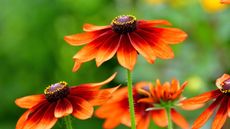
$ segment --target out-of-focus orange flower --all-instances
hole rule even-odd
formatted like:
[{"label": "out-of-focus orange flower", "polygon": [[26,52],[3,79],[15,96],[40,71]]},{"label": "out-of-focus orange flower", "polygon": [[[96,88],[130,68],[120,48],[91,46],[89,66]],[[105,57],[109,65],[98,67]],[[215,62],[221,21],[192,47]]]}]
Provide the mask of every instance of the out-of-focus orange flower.
[{"label": "out-of-focus orange flower", "polygon": [[220,2],[224,4],[230,4],[230,0],[221,0]]},{"label": "out-of-focus orange flower", "polygon": [[111,25],[103,26],[97,26],[90,24],[84,24],[83,29],[86,33],[82,33],[64,37],[65,41],[74,46],[78,46],[86,44],[80,51],[75,54],[73,58],[75,62],[73,69],[73,71],[77,71],[82,63],[95,59],[98,67],[104,62],[110,59],[117,53],[117,58],[119,63],[124,67],[130,70],[134,68],[138,54],[140,54],[150,63],[154,63],[156,58],[169,59],[173,58],[174,54],[172,50],[169,46],[169,44],[176,44],[184,41],[187,36],[185,32],[179,29],[175,28],[171,28],[157,27],[159,26],[166,25],[168,26],[172,24],[165,20],[136,20],[136,17],[129,15],[122,15],[117,17],[112,21]]},{"label": "out-of-focus orange flower", "polygon": [[59,118],[72,114],[75,117],[83,120],[91,117],[93,113],[93,106],[102,104],[110,98],[112,93],[117,87],[113,88],[105,89],[100,90],[100,87],[108,83],[113,80],[116,75],[114,73],[111,77],[104,81],[99,83],[94,83],[82,84],[78,86],[68,87],[66,82],[61,82],[53,84],[49,86],[44,90],[44,94],[33,95],[20,98],[16,99],[15,103],[20,107],[28,109],[20,118],[17,123],[16,129],[49,129],[53,127],[58,119]]},{"label": "out-of-focus orange flower", "polygon": [[191,107],[195,105],[204,104],[210,100],[215,100],[201,115],[197,118],[192,127],[192,129],[198,129],[202,127],[207,121],[214,112],[217,107],[219,106],[219,108],[212,124],[212,129],[221,129],[225,122],[227,118],[227,116],[230,117],[230,75],[226,74],[225,74],[216,80],[216,84],[219,89],[204,93],[195,97],[182,101],[182,105],[187,107],[191,106]]},{"label": "out-of-focus orange flower", "polygon": [[214,12],[217,12],[222,10],[226,8],[226,6],[220,3],[219,0],[201,0],[201,3],[205,11],[206,10],[208,12],[212,12],[210,13]]},{"label": "out-of-focus orange flower", "polygon": [[[181,89],[177,80],[173,80],[171,84],[167,82],[162,85],[160,83],[158,80],[156,86],[149,82],[140,82],[136,84],[133,90],[133,94],[135,106],[135,113],[137,125],[137,129],[148,129],[151,118],[157,125],[163,127],[167,126],[168,122],[167,117],[165,110],[161,107],[153,107],[154,104],[158,104],[162,101],[171,101],[175,103],[178,103],[181,97],[181,94],[186,84],[183,84]],[[127,126],[131,126],[130,122],[128,101],[127,88],[125,87],[114,92],[113,97],[106,103],[99,108],[96,112],[97,117],[106,119],[105,124],[104,122],[103,128],[108,129],[113,129],[121,123]],[[182,128],[188,128],[189,126],[183,116],[179,114],[176,110],[172,108],[171,113],[173,121]]]}]

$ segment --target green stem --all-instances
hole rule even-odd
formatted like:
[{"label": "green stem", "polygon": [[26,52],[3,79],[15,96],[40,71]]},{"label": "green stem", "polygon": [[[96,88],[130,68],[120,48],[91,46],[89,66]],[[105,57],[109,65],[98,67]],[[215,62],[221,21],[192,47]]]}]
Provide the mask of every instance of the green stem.
[{"label": "green stem", "polygon": [[165,108],[166,110],[168,121],[168,129],[173,129],[171,115],[171,107],[170,106],[166,106]]},{"label": "green stem", "polygon": [[127,70],[127,77],[128,83],[127,81],[128,89],[128,93],[129,107],[130,112],[131,124],[131,129],[136,129],[135,117],[134,102],[133,97],[132,82],[131,71]]},{"label": "green stem", "polygon": [[66,129],[74,129],[72,128],[71,119],[69,115],[65,117],[64,116],[64,120],[66,125]]}]

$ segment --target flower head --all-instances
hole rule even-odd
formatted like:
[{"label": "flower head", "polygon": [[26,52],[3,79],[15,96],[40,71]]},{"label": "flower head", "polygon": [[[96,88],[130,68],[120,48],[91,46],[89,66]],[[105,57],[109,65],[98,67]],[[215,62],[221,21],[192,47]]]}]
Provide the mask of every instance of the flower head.
[{"label": "flower head", "polygon": [[219,108],[216,113],[216,115],[212,124],[212,129],[221,129],[225,122],[227,118],[227,116],[230,117],[230,75],[226,74],[225,74],[216,80],[216,84],[218,88],[217,90],[213,90],[209,92],[204,93],[200,95],[188,99],[181,102],[183,106],[187,107],[191,106],[191,107],[195,105],[204,104],[210,100],[214,100],[214,102],[197,118],[192,127],[192,129],[198,129],[202,127],[207,121],[214,112],[217,107],[219,106]]},{"label": "flower head", "polygon": [[98,67],[104,62],[110,59],[117,53],[117,58],[119,63],[124,67],[130,70],[134,68],[138,54],[140,54],[150,63],[154,63],[156,58],[169,59],[173,58],[174,54],[172,50],[169,46],[169,44],[176,44],[184,41],[187,36],[187,34],[181,30],[176,28],[170,28],[158,27],[172,24],[165,20],[137,20],[135,16],[129,15],[121,15],[112,20],[111,25],[103,26],[97,26],[90,24],[85,24],[83,27],[84,33],[77,34],[64,37],[65,41],[74,46],[78,46],[86,44],[80,51],[75,54],[73,58],[75,62],[73,69],[73,71],[77,71],[80,67],[82,63],[95,59]]},{"label": "flower head", "polygon": [[114,78],[116,74],[111,76],[111,77],[104,81],[99,83],[94,83],[82,84],[78,86],[68,87],[66,82],[61,82],[53,84],[49,86],[44,90],[44,94],[33,95],[20,98],[16,99],[15,103],[20,107],[28,109],[20,118],[17,123],[16,129],[28,129],[26,128],[33,129],[48,129],[52,128],[58,119],[71,114],[75,117],[82,120],[90,118],[93,114],[93,106],[102,104],[110,98],[112,93],[118,87],[107,89],[100,89],[100,87],[110,82]]},{"label": "flower head", "polygon": [[[137,129],[148,129],[149,123],[151,119],[159,126],[163,127],[167,126],[168,122],[167,121],[167,117],[166,113],[164,109],[160,107],[155,107],[154,109],[154,104],[159,104],[161,100],[162,101],[170,101],[179,100],[181,96],[181,92],[182,92],[185,86],[185,84],[180,88],[178,81],[174,80],[173,79],[172,84],[166,83],[162,85],[161,86],[160,81],[157,81],[157,83],[155,87],[151,82],[140,82],[134,85],[133,94],[135,106],[135,113],[137,125]],[[120,124],[121,123],[127,126],[131,126],[130,124],[129,109],[128,100],[127,89],[126,87],[120,89],[115,92],[114,92],[113,96],[108,102],[103,105],[96,111],[96,115],[97,117],[106,119],[106,120],[103,126],[105,128],[114,128]],[[182,115],[179,114],[176,110],[172,108],[171,113],[173,121],[177,124],[182,128],[188,128],[188,124]]]}]

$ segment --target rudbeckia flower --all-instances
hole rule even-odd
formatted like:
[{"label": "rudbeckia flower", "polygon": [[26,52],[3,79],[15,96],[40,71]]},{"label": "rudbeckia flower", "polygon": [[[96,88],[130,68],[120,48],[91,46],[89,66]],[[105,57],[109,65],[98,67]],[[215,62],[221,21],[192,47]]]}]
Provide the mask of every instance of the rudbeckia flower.
[{"label": "rudbeckia flower", "polygon": [[[158,126],[163,127],[167,126],[168,122],[167,117],[165,110],[161,107],[154,107],[155,104],[159,105],[160,101],[172,101],[173,106],[177,104],[181,98],[181,94],[186,84],[184,83],[180,89],[178,81],[173,80],[171,84],[167,83],[167,82],[162,85],[161,86],[160,81],[157,80],[156,86],[149,82],[140,82],[134,85],[133,94],[135,108],[135,112],[137,127],[137,129],[148,129],[151,118]],[[103,128],[108,129],[112,129],[119,125],[120,123],[130,127],[129,107],[128,102],[127,87],[118,90],[114,92],[113,97],[106,103],[101,106],[96,112],[96,116],[100,118],[106,119]],[[178,113],[174,108],[172,108],[171,113],[173,121],[183,129],[190,127],[186,121],[183,116]]]},{"label": "rudbeckia flower", "polygon": [[214,101],[195,121],[192,127],[192,129],[198,129],[202,127],[208,120],[215,111],[215,109],[219,107],[219,108],[216,113],[216,115],[213,121],[211,129],[221,129],[225,122],[228,116],[229,118],[230,116],[230,75],[226,74],[225,74],[216,80],[216,84],[218,88],[217,90],[213,90],[209,92],[204,93],[195,97],[182,101],[182,105],[187,106],[191,106],[200,104],[204,104],[210,100],[214,100]]},{"label": "rudbeckia flower", "polygon": [[221,3],[226,4],[230,4],[230,0],[221,0]]},{"label": "rudbeckia flower", "polygon": [[85,45],[80,51],[75,54],[73,58],[75,62],[73,69],[73,71],[77,71],[82,63],[95,59],[98,67],[104,62],[112,58],[117,53],[117,59],[120,64],[127,69],[132,70],[136,62],[137,56],[139,54],[143,56],[149,63],[154,63],[156,58],[169,59],[173,58],[174,54],[172,50],[169,46],[171,44],[176,44],[184,41],[187,36],[185,32],[179,29],[175,28],[171,28],[159,27],[160,26],[168,26],[172,24],[165,20],[137,20],[135,16],[129,15],[121,15],[112,20],[111,25],[103,26],[98,26],[90,24],[84,24],[83,29],[86,32],[82,33],[68,36],[64,36],[64,40],[71,45],[76,46]]},{"label": "rudbeckia flower", "polygon": [[28,109],[20,118],[17,123],[16,129],[49,129],[53,127],[59,118],[61,118],[71,114],[75,117],[82,120],[90,118],[93,114],[93,106],[100,105],[107,101],[111,96],[112,92],[118,87],[106,89],[100,89],[100,87],[108,83],[113,80],[116,75],[114,73],[111,77],[104,81],[99,83],[94,83],[82,84],[78,86],[68,87],[66,82],[61,82],[53,84],[49,86],[44,90],[44,94],[33,95],[20,98],[16,99],[15,103],[20,107]]}]

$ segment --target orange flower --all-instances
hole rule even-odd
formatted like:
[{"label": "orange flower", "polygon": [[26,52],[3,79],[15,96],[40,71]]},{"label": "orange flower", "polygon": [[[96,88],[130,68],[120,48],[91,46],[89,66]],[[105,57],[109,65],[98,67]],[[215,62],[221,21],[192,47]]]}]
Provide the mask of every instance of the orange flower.
[{"label": "orange flower", "polygon": [[230,0],[221,0],[220,2],[224,4],[230,4]]},{"label": "orange flower", "polygon": [[15,102],[19,107],[28,109],[20,118],[17,123],[16,129],[49,129],[53,127],[56,123],[57,119],[71,114],[75,117],[82,120],[87,119],[91,117],[93,113],[93,106],[102,104],[110,98],[112,93],[117,87],[113,88],[100,90],[101,86],[106,84],[112,80],[113,80],[116,75],[114,73],[111,77],[104,81],[99,83],[82,84],[78,86],[68,87],[66,82],[61,82],[53,84],[49,86],[44,90],[44,94],[33,95],[20,98],[15,100]]},{"label": "orange flower", "polygon": [[202,127],[207,121],[214,112],[217,107],[219,106],[219,108],[212,124],[212,129],[221,129],[225,122],[227,118],[227,116],[230,117],[230,75],[226,74],[225,74],[216,80],[216,84],[219,89],[210,91],[189,99],[182,101],[182,105],[187,107],[189,106],[193,107],[192,106],[200,104],[204,104],[210,100],[215,100],[201,115],[197,118],[192,127],[192,129],[198,129]]},{"label": "orange flower", "polygon": [[75,62],[73,69],[73,71],[77,71],[82,63],[95,59],[98,67],[104,62],[110,59],[117,53],[117,58],[119,63],[124,67],[130,70],[134,68],[138,54],[140,54],[150,63],[154,63],[156,57],[164,59],[170,59],[174,57],[174,54],[172,50],[169,46],[169,44],[176,44],[180,42],[184,41],[187,36],[185,32],[179,29],[175,28],[161,28],[157,26],[162,25],[170,25],[172,24],[165,20],[136,20],[136,17],[129,15],[122,15],[117,17],[112,21],[111,25],[103,26],[97,26],[90,24],[84,24],[83,29],[86,33],[82,33],[64,37],[65,41],[74,46],[78,46],[86,44],[73,58]]},{"label": "orange flower", "polygon": [[[159,81],[157,81],[157,83],[155,87],[149,82],[140,82],[135,85],[133,90],[133,94],[135,106],[135,113],[137,125],[137,129],[148,129],[149,123],[151,119],[152,118],[155,123],[159,126],[163,127],[167,126],[167,116],[165,110],[161,108],[157,107],[154,109],[152,108],[154,104],[159,104],[160,100],[165,101],[171,101],[178,100],[185,86],[185,83],[180,89],[178,81],[174,80],[173,79],[171,86],[170,85],[170,84],[166,82],[165,84],[161,85]],[[96,112],[96,116],[100,118],[105,118],[106,120],[103,126],[103,128],[107,129],[111,129],[116,127],[117,126],[121,123],[125,125],[130,127],[131,126],[130,122],[128,101],[127,88],[125,87],[114,92],[113,97],[106,103],[99,108]],[[175,109],[171,109],[172,120],[182,128],[188,128],[188,124],[181,114],[179,114]]]}]

